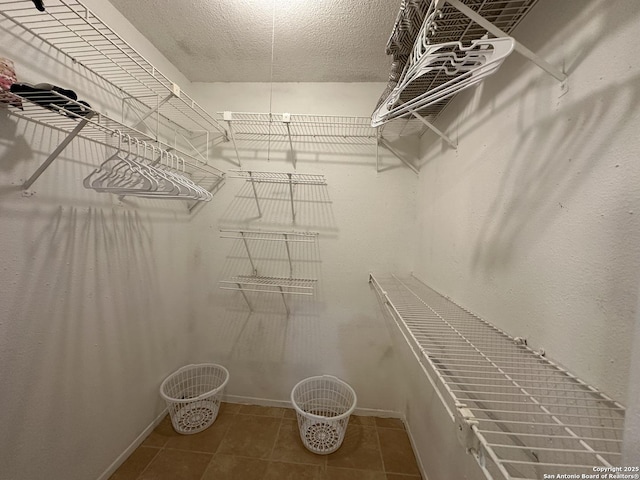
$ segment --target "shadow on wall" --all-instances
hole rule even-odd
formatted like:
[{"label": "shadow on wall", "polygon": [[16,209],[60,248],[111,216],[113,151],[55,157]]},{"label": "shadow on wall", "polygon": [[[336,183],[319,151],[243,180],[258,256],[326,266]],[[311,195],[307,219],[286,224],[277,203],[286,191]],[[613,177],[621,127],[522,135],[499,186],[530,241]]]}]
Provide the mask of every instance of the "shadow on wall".
[{"label": "shadow on wall", "polygon": [[11,246],[8,267],[4,268],[5,292],[14,296],[3,299],[2,341],[0,379],[3,399],[0,422],[3,426],[2,452],[14,455],[8,465],[28,465],[35,450],[45,457],[68,456],[96,456],[85,433],[105,430],[105,420],[114,416],[104,411],[107,406],[124,422],[136,420],[129,396],[131,391],[145,391],[145,382],[155,391],[159,364],[165,364],[171,345],[164,330],[174,308],[161,290],[148,224],[136,212],[111,210],[53,207],[47,221],[30,222],[27,216],[14,234],[25,240]]},{"label": "shadow on wall", "polygon": [[33,154],[29,144],[26,140],[24,135],[18,133],[18,127],[17,123],[9,114],[8,107],[0,106],[0,146],[4,151],[0,158],[0,171],[10,172],[20,163],[32,158]]},{"label": "shadow on wall", "polygon": [[[635,115],[640,104],[640,77],[635,77],[626,82],[609,86],[538,121],[522,133],[509,158],[508,170],[503,173],[497,192],[489,211],[496,213],[486,220],[480,231],[473,258],[474,266],[481,270],[489,269],[508,264],[516,253],[518,244],[534,242],[564,207],[563,203],[587,181],[592,170],[603,161],[603,156],[619,136],[623,126]],[[607,140],[598,144],[591,140],[595,131],[599,131],[598,136]],[[634,230],[620,233],[627,236],[640,233]],[[616,159],[610,159],[611,166],[616,167]],[[535,158],[531,158],[530,152],[539,152]],[[636,228],[630,223],[626,228]]]},{"label": "shadow on wall", "polygon": [[[285,242],[279,241],[264,241],[248,239],[246,244],[240,239],[226,240],[232,243],[232,247],[221,270],[220,280],[229,281],[238,276],[250,276],[254,275],[280,278],[284,279],[289,278],[317,280],[314,284],[314,296],[300,295],[286,295],[284,300],[279,293],[246,292],[246,301],[241,291],[231,290],[217,290],[226,297],[219,300],[224,303],[230,303],[233,308],[244,308],[253,312],[287,316],[287,307],[292,315],[312,316],[316,314],[316,299],[322,295],[321,286],[321,262],[318,242],[311,243],[295,242],[289,243],[290,262]],[[237,288],[236,284],[223,284],[224,287]],[[225,235],[238,236],[233,233]],[[271,234],[274,239],[279,237]]]},{"label": "shadow on wall", "polygon": [[376,139],[364,137],[342,137],[338,138],[322,136],[304,137],[292,140],[293,150],[292,152],[290,142],[276,139],[270,142],[263,137],[258,139],[250,137],[246,139],[236,139],[240,165],[232,142],[226,142],[212,147],[213,157],[221,159],[227,163],[229,168],[240,169],[245,166],[246,162],[258,160],[262,162],[274,160],[279,161],[283,160],[289,165],[301,168],[316,164],[331,165],[343,165],[351,167],[375,167]]},{"label": "shadow on wall", "polygon": [[[640,11],[634,1],[619,2],[616,8],[604,8],[597,2],[586,3],[579,0],[557,2],[553,0],[548,0],[539,3],[522,25],[515,30],[514,37],[524,43],[526,47],[549,61],[549,53],[548,44],[565,29],[570,28],[572,35],[579,31],[577,45],[573,51],[563,52],[561,57],[563,62],[561,70],[568,75],[568,87],[571,88],[571,76],[598,44],[613,33],[638,20]],[[458,142],[463,141],[467,133],[475,130],[521,99],[521,92],[536,88],[540,84],[547,82],[557,86],[557,91],[549,91],[549,98],[540,99],[540,103],[549,104],[562,94],[560,83],[541,69],[537,69],[538,75],[507,99],[501,101],[499,105],[495,105],[497,81],[491,77],[477,87],[458,95],[469,99],[476,98],[474,92],[481,90],[473,107],[474,117],[472,122],[465,121],[461,124],[456,124],[468,102],[452,102],[446,109],[458,106],[460,111],[455,115],[439,115],[437,126]],[[532,66],[531,62],[516,52],[506,60],[496,77],[509,78],[519,78]],[[427,163],[438,158],[443,151],[447,151],[450,147],[425,128],[422,130],[441,143],[440,151],[433,150],[433,154],[423,159],[418,166],[419,169]],[[545,17],[546,29],[554,35],[533,34],[531,30],[538,29],[535,17],[543,12],[553,12]],[[521,118],[517,126],[522,126]]]},{"label": "shadow on wall", "polygon": [[219,222],[221,226],[236,225],[249,222],[257,228],[298,229],[309,229],[325,231],[335,231],[337,227],[327,186],[298,184],[293,186],[293,203],[289,184],[255,183],[255,195],[250,181],[245,181],[226,211],[221,216]]}]

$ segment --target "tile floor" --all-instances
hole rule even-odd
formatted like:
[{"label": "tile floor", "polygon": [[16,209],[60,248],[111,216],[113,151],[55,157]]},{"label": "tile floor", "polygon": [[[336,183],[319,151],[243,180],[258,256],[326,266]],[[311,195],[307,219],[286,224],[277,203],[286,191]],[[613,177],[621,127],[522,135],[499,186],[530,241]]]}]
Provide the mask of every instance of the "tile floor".
[{"label": "tile floor", "polygon": [[305,449],[300,440],[294,410],[288,409],[223,403],[215,423],[205,431],[194,435],[179,435],[173,429],[167,416],[112,476],[109,480],[421,480],[420,475],[408,437],[400,420],[371,417],[351,416],[344,442],[337,452],[324,456],[312,454]]}]

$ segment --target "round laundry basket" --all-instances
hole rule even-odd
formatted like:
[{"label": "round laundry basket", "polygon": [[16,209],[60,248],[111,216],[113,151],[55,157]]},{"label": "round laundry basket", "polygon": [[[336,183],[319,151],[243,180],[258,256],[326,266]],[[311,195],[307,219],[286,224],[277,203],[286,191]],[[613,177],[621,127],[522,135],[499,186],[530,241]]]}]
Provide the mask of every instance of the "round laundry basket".
[{"label": "round laundry basket", "polygon": [[223,391],[229,379],[229,373],[227,369],[219,365],[213,364],[198,364],[184,366],[172,374],[163,381],[160,388],[160,393],[166,402],[174,429],[180,434],[195,434],[209,427],[215,420],[217,416]]},{"label": "round laundry basket", "polygon": [[350,416],[355,408],[357,399],[355,391],[345,382],[333,376],[324,375],[307,378],[299,382],[293,389],[291,395],[291,400],[296,411],[301,440],[307,449],[314,453],[324,455],[334,452],[342,445]]}]

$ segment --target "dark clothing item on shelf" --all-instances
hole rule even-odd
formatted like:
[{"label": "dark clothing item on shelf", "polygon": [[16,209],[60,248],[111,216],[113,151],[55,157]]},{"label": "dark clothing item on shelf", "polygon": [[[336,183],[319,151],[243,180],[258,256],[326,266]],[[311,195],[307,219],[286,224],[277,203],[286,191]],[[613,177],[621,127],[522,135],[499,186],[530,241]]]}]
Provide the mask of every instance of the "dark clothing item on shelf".
[{"label": "dark clothing item on shelf", "polygon": [[82,101],[75,103],[77,100],[77,94],[72,90],[62,88],[51,84],[43,83],[32,85],[25,83],[14,83],[11,87],[10,91],[40,106],[59,113],[65,114],[71,118],[75,118],[86,115],[90,110],[90,105],[86,102]]},{"label": "dark clothing item on shelf", "polygon": [[38,11],[44,12],[45,10],[44,4],[42,0],[33,0],[33,2]]}]

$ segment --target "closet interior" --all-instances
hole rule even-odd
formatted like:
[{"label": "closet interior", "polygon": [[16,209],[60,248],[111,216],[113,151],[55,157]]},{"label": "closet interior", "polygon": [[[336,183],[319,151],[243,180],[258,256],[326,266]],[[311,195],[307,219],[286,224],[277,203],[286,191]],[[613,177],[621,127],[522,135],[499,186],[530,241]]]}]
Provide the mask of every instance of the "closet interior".
[{"label": "closet interior", "polygon": [[[367,478],[528,480],[621,472],[638,476],[640,429],[638,405],[640,334],[636,314],[639,259],[636,185],[640,172],[634,158],[640,121],[638,67],[621,53],[640,30],[640,14],[631,0],[603,4],[573,0],[424,0],[328,2],[250,0],[249,5],[170,5],[90,0],[0,0],[0,211],[3,217],[0,322],[5,438],[0,445],[0,480],[31,478],[126,479],[123,468],[168,426],[157,389],[164,378],[183,365],[215,361],[229,370],[223,409],[236,417],[250,408],[291,408],[291,388],[305,377],[327,374],[344,379],[357,392],[357,438],[346,435],[349,448],[383,458],[366,466],[329,455],[318,464],[309,456],[292,463],[315,464],[314,478]],[[383,417],[405,429],[420,471],[393,470]],[[222,53],[243,72],[255,71],[241,82],[204,72]],[[259,459],[274,467],[279,436],[289,426],[285,410],[280,410],[271,445]],[[225,42],[186,73],[177,66],[201,50],[196,44]],[[360,35],[338,52],[333,35]],[[307,63],[293,64],[291,53],[309,47]],[[390,71],[365,72],[366,62],[390,65]],[[208,479],[204,460],[199,473],[187,478]],[[146,472],[162,470],[149,458]],[[222,447],[210,456],[229,455]],[[210,21],[209,32],[195,29]],[[247,16],[241,28],[238,8]]]}]

